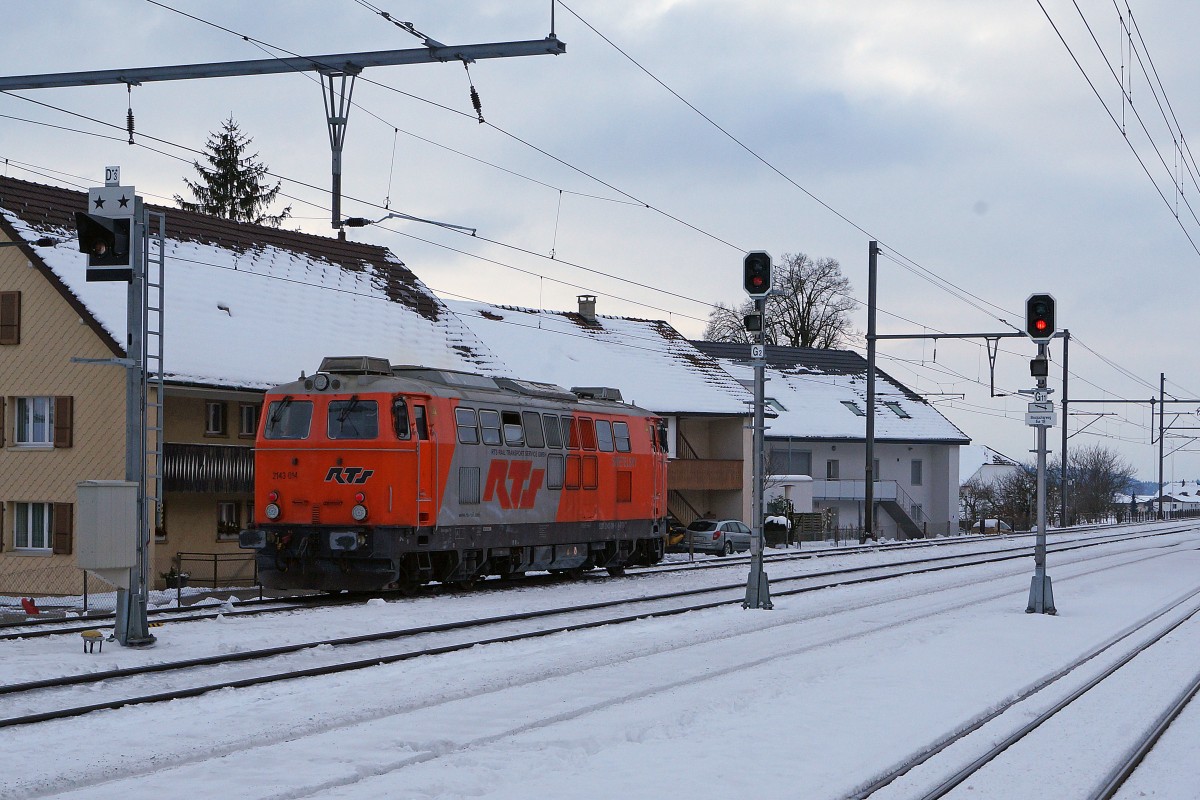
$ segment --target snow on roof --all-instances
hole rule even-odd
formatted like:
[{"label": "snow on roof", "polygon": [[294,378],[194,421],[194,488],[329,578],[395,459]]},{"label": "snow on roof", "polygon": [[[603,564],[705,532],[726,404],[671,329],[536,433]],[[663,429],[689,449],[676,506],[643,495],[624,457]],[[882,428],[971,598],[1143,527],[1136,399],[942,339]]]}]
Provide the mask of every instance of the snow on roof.
[{"label": "snow on roof", "polygon": [[[166,215],[164,346],[165,377],[170,381],[264,388],[315,370],[325,355],[359,354],[386,357],[392,362],[504,374],[493,355],[404,264],[385,248],[244,223],[179,210],[146,206]],[[86,282],[86,256],[77,248],[74,213],[86,209],[86,194],[0,176],[0,230],[30,242],[46,235],[62,240],[57,246],[33,249],[67,295],[77,301],[115,348],[125,343],[127,282]]]},{"label": "snow on roof", "polygon": [[609,386],[621,390],[624,400],[661,414],[678,413],[740,415],[748,414],[751,395],[713,359],[701,353],[666,322],[606,316],[586,318],[575,312],[558,312],[492,305],[480,302],[448,301],[447,305],[518,377],[565,386]]},{"label": "snow on roof", "polygon": [[[815,440],[865,440],[866,390],[866,360],[853,351],[821,350],[768,346],[765,395],[777,417],[769,422],[768,438],[791,437]],[[877,369],[875,436],[878,441],[929,442],[957,444],[969,444],[969,438],[918,395]],[[729,372],[747,385],[752,385],[753,369],[748,362],[749,346],[711,342],[694,342],[698,349],[717,357]]]},{"label": "snow on roof", "polygon": [[984,445],[969,445],[961,448],[959,452],[960,480],[960,485],[968,480],[984,466],[1011,467],[1018,467],[1020,463]]}]

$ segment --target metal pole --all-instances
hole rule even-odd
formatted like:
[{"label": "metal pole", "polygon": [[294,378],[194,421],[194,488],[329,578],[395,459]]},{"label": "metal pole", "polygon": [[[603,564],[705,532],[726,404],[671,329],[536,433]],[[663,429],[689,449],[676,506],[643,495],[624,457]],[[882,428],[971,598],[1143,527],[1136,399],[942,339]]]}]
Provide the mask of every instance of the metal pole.
[{"label": "metal pole", "polygon": [[[1056,610],[1054,605],[1051,581],[1046,572],[1046,492],[1045,488],[1046,474],[1047,436],[1046,426],[1037,425],[1037,513],[1038,527],[1035,548],[1035,572],[1032,578],[1028,603],[1026,613],[1036,613],[1055,614]],[[1038,342],[1038,359],[1045,359],[1047,355],[1047,343]],[[1047,384],[1046,377],[1037,377],[1038,389],[1045,389]]]},{"label": "metal pole", "polygon": [[860,544],[865,544],[868,537],[875,539],[874,528],[874,479],[875,410],[876,309],[877,295],[877,257],[879,249],[875,240],[869,242],[869,272],[867,346],[867,395],[865,469],[865,518],[863,531],[860,537]]},{"label": "metal pole", "polygon": [[743,604],[743,608],[774,608],[770,598],[768,578],[763,568],[764,530],[764,508],[765,362],[766,299],[762,298],[754,300],[756,309],[761,316],[762,323],[757,334],[757,343],[764,352],[762,357],[754,358],[755,403],[753,429],[753,473],[754,485],[752,501],[752,511],[751,568],[748,576],[746,596]]},{"label": "metal pole", "polygon": [[1068,436],[1067,424],[1068,412],[1068,360],[1070,335],[1068,330],[1064,330],[1063,341],[1062,388],[1062,422],[1060,460],[1060,493],[1061,497],[1060,522],[1060,527],[1066,527],[1068,523],[1068,477],[1067,458]]},{"label": "metal pole", "polygon": [[145,368],[144,341],[146,294],[147,225],[141,199],[137,197],[131,235],[131,263],[133,276],[127,292],[127,356],[130,362],[126,369],[126,480],[138,484],[136,545],[137,565],[131,572],[129,584],[124,599],[124,620],[118,620],[117,637],[122,645],[140,647],[152,645],[156,638],[149,634],[147,617],[149,561],[148,542],[148,522],[145,479],[146,423],[146,401],[143,376]]},{"label": "metal pole", "polygon": [[1160,373],[1159,420],[1159,431],[1158,436],[1159,442],[1158,473],[1158,502],[1157,519],[1164,520],[1163,505],[1164,475],[1164,429],[1165,407],[1165,373]]}]

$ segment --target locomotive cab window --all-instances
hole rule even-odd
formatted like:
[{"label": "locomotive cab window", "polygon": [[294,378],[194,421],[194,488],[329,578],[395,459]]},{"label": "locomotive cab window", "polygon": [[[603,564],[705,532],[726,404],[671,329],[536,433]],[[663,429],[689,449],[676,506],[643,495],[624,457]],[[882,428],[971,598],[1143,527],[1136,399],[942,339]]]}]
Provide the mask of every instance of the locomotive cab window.
[{"label": "locomotive cab window", "polygon": [[615,448],[617,452],[627,453],[631,451],[628,423],[618,421],[612,423]]},{"label": "locomotive cab window", "polygon": [[329,439],[374,439],[378,437],[378,403],[373,400],[361,400],[356,395],[347,400],[334,400],[329,403],[327,421],[327,431]]},{"label": "locomotive cab window", "polygon": [[507,446],[523,447],[525,443],[525,436],[520,413],[511,411],[504,411],[502,414],[504,439]]},{"label": "locomotive cab window", "polygon": [[488,445],[501,445],[500,416],[499,412],[491,410],[479,410],[479,419],[483,444]]},{"label": "locomotive cab window", "polygon": [[612,452],[614,448],[613,432],[609,420],[595,420],[595,431],[598,449],[604,452]]},{"label": "locomotive cab window", "polygon": [[458,441],[463,444],[475,444],[479,443],[479,435],[477,424],[476,412],[472,409],[464,408],[460,408],[455,409],[455,413]]},{"label": "locomotive cab window", "polygon": [[309,435],[313,409],[313,401],[295,401],[290,397],[286,397],[281,400],[273,401],[269,405],[264,428],[264,438],[271,440],[297,440],[306,439]]},{"label": "locomotive cab window", "polygon": [[411,433],[408,405],[404,398],[397,397],[392,400],[393,429],[397,439],[404,440],[409,440]]}]

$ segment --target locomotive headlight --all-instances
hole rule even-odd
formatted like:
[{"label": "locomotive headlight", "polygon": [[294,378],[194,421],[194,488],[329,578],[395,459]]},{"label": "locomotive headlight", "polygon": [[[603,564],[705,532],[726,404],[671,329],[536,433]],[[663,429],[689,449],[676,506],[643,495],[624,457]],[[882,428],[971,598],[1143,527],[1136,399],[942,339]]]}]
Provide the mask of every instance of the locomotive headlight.
[{"label": "locomotive headlight", "polygon": [[264,511],[267,518],[271,520],[275,520],[281,515],[280,507],[275,503],[270,503],[265,506]]},{"label": "locomotive headlight", "polygon": [[365,505],[357,504],[352,507],[351,514],[353,519],[360,522],[366,519],[368,515],[368,511]]}]

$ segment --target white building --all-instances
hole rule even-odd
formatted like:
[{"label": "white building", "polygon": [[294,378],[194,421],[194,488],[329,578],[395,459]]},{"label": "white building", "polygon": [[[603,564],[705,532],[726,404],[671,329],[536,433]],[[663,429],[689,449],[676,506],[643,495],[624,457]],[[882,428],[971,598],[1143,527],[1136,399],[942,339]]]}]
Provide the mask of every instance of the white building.
[{"label": "white building", "polygon": [[[857,528],[865,522],[866,360],[854,351],[806,349],[768,346],[766,398],[769,409],[775,416],[767,421],[768,475],[811,475],[813,511],[826,511],[838,527]],[[886,538],[913,538],[958,532],[959,447],[969,444],[969,438],[921,397],[882,371],[876,370],[874,475],[875,533]],[[745,385],[750,386],[753,376],[748,345],[693,341],[698,350],[715,357]]]}]

